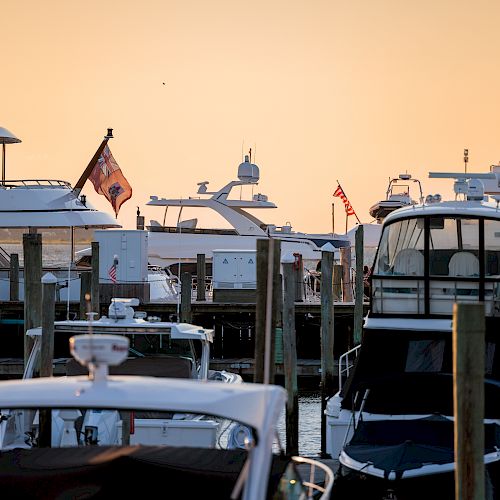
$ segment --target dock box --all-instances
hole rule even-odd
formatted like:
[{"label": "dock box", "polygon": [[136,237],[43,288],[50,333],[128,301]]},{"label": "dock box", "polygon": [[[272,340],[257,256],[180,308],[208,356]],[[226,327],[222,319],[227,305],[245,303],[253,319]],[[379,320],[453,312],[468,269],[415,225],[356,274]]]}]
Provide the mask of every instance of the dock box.
[{"label": "dock box", "polygon": [[232,250],[222,249],[220,250],[213,250],[212,272],[213,278],[213,302],[251,303],[256,301],[256,250]]},{"label": "dock box", "polygon": [[[105,303],[109,302],[112,297],[137,298],[143,303],[149,301],[148,264],[148,231],[142,230],[133,230],[108,229],[104,230],[95,230],[93,239],[99,243],[99,268],[100,300]],[[118,262],[116,268],[116,284],[114,284],[110,276],[109,271],[116,257]]]}]

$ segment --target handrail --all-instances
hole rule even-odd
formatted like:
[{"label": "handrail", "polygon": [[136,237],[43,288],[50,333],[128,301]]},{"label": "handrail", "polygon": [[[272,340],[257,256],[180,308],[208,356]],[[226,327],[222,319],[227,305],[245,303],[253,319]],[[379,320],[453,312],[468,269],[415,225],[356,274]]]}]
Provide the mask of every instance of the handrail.
[{"label": "handrail", "polygon": [[[309,500],[315,498],[314,492],[320,492],[321,496],[317,500],[326,500],[330,498],[332,487],[333,489],[334,475],[330,467],[317,460],[299,456],[293,456],[292,461],[297,464],[305,464],[310,466],[309,471],[309,480],[303,480],[302,483],[307,489],[307,499]],[[321,469],[325,475],[324,485],[321,485],[315,482],[316,467],[317,468]]]},{"label": "handrail", "polygon": [[52,179],[23,179],[21,180],[6,180],[2,186],[2,188],[13,188],[20,187],[39,186],[62,187],[67,187],[71,190],[71,184],[67,181]]},{"label": "handrail", "polygon": [[[362,344],[360,344],[341,355],[339,359],[338,370],[339,387],[339,391],[341,390],[343,385],[342,381],[343,377],[343,374],[346,374],[346,378],[348,377],[351,368],[354,364],[349,364],[349,356],[354,353],[356,354],[355,359]],[[344,361],[345,363],[345,369],[342,368]]]}]

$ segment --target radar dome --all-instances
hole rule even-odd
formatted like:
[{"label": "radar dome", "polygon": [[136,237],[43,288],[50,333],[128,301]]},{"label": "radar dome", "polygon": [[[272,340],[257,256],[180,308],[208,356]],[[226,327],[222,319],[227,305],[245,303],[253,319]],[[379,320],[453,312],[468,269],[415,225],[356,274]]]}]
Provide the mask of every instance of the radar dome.
[{"label": "radar dome", "polygon": [[245,157],[245,161],[239,165],[238,170],[238,177],[241,181],[249,183],[257,183],[260,177],[259,170],[258,166],[254,164],[250,163],[248,154]]}]

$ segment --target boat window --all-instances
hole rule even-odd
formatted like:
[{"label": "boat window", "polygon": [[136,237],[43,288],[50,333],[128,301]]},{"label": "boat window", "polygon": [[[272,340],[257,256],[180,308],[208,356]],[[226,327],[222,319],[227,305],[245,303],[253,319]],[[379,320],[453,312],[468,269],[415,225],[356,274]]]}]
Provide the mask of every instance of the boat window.
[{"label": "boat window", "polygon": [[485,276],[500,276],[500,221],[496,220],[484,220],[484,226],[485,252]]},{"label": "boat window", "polygon": [[168,335],[159,334],[145,335],[129,334],[131,335],[126,335],[130,340],[130,347],[146,356],[151,355],[174,355],[190,357],[194,360],[196,358],[191,340],[185,339],[173,339]]},{"label": "boat window", "polygon": [[423,275],[424,268],[423,263],[424,235],[424,229],[423,218],[414,218],[396,222],[385,227],[380,242],[377,260],[375,264],[375,274],[396,275]]},{"label": "boat window", "polygon": [[431,218],[430,223],[429,256],[429,271],[431,276],[479,276],[479,269],[478,251],[479,245],[479,219],[450,218]]},{"label": "boat window", "polygon": [[445,340],[415,340],[409,342],[405,370],[407,372],[437,372],[441,371],[443,363],[445,347]]}]

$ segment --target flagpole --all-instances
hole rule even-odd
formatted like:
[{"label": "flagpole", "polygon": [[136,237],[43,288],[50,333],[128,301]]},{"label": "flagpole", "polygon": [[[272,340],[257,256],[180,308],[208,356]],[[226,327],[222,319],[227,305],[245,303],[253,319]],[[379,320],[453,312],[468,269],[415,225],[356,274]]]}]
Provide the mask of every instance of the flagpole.
[{"label": "flagpole", "polygon": [[335,233],[335,220],[334,213],[335,215],[334,208],[334,203],[332,203],[332,237]]},{"label": "flagpole", "polygon": [[113,137],[112,128],[108,128],[107,133],[102,142],[83,173],[73,188],[73,192],[78,196],[91,173],[95,166],[102,152],[106,146],[109,139]]}]

